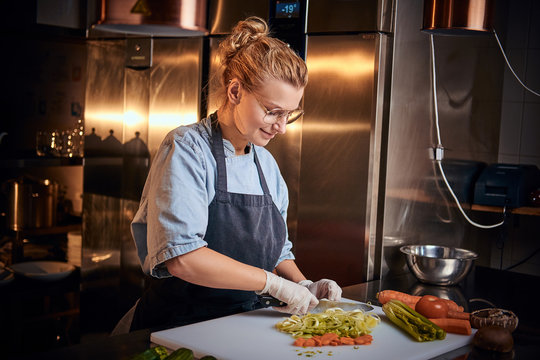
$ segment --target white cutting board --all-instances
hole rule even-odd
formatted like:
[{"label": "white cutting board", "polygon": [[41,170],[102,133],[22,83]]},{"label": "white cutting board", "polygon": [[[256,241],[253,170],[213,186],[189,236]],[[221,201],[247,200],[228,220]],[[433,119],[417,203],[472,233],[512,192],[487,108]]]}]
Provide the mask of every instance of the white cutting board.
[{"label": "white cutting board", "polygon": [[[472,336],[448,334],[444,340],[438,340],[427,342],[417,342],[390,322],[383,313],[381,308],[376,306],[374,312],[380,315],[382,320],[380,324],[372,330],[373,341],[371,345],[354,346],[335,346],[313,347],[306,348],[293,346],[294,338],[288,334],[279,332],[274,325],[287,316],[270,308],[257,310],[175,328],[152,333],[150,338],[151,342],[164,346],[172,350],[182,347],[190,348],[197,358],[207,355],[213,355],[219,360],[270,359],[274,360],[301,359],[309,355],[309,359],[328,359],[331,353],[331,359],[367,359],[371,360],[382,359],[403,359],[414,360],[429,359],[466,345],[472,341]],[[314,350],[315,354],[307,353]]]}]

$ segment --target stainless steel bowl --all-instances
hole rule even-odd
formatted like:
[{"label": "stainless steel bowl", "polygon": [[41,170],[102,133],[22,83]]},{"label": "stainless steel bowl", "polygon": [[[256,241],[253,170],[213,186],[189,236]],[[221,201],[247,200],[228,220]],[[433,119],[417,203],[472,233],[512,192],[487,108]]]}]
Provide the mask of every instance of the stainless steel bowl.
[{"label": "stainless steel bowl", "polygon": [[401,247],[400,251],[405,254],[408,267],[418,280],[424,283],[436,285],[453,285],[459,283],[469,272],[473,264],[474,260],[478,258],[477,254],[471,251],[465,249],[431,245],[407,245]]}]

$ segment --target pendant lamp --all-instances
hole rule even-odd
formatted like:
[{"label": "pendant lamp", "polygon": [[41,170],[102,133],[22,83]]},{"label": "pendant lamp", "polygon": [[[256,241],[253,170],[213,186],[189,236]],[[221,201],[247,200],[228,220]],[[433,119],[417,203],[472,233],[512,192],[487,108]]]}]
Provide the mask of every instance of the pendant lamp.
[{"label": "pendant lamp", "polygon": [[434,34],[447,35],[462,35],[491,34],[493,31],[493,20],[494,0],[424,0],[424,5],[423,24],[422,31]]}]

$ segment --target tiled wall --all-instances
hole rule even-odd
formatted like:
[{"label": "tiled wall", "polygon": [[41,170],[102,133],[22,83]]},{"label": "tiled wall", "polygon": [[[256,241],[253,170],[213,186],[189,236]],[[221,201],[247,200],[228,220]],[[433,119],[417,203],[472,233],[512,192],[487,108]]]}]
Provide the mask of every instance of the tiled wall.
[{"label": "tiled wall", "polygon": [[[506,66],[504,79],[500,137],[498,161],[502,163],[523,164],[534,164],[540,168],[540,98],[524,89]],[[540,2],[533,0],[509,1],[509,15],[506,39],[501,39],[508,58],[515,72],[527,86],[538,93],[540,89],[540,21]]]},{"label": "tiled wall", "polygon": [[[408,242],[416,244],[429,244],[462,247],[479,253],[477,265],[503,269],[540,276],[540,216],[511,214],[503,226],[492,229],[480,229],[468,223],[458,210],[428,155],[427,148],[436,141],[434,134],[430,71],[429,40],[426,34],[418,31],[422,13],[422,3],[414,0],[398,0],[397,7],[392,88],[390,112],[384,226],[384,237],[401,237]],[[540,99],[526,93],[505,66],[503,57],[493,36],[475,37],[437,36],[435,42],[437,63],[438,107],[442,140],[445,150],[445,159],[490,163],[499,162],[540,164],[540,112]],[[516,71],[531,88],[540,91],[540,8],[539,0],[498,0],[496,11],[497,24],[496,29]],[[503,219],[500,212],[466,211],[472,220],[485,225],[498,223]],[[515,267],[524,259],[528,260]]]},{"label": "tiled wall", "polygon": [[[502,163],[521,164],[533,164],[540,168],[540,98],[524,89],[506,65],[504,77],[498,162]],[[506,37],[500,36],[504,48],[511,65],[516,73],[527,86],[536,92],[540,93],[540,20],[540,2],[536,0],[521,0],[519,1],[508,1],[508,20],[506,32]],[[540,217],[534,216],[514,216],[507,226],[506,239],[503,244],[499,239],[492,247],[491,266],[507,268],[527,258],[530,260],[512,269],[519,272],[540,275],[540,254],[536,253],[540,245],[539,239],[540,235]],[[501,245],[505,246],[501,252]]]}]

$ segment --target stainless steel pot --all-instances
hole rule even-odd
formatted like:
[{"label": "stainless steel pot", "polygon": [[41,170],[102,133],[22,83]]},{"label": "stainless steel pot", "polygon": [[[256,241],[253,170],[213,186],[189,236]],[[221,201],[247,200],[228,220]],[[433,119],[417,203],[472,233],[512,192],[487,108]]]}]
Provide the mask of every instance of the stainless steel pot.
[{"label": "stainless steel pot", "polygon": [[10,228],[17,231],[24,229],[48,227],[55,226],[57,219],[57,209],[59,184],[48,179],[36,179],[26,176],[20,178],[14,179],[7,182],[8,205],[8,224]]}]

